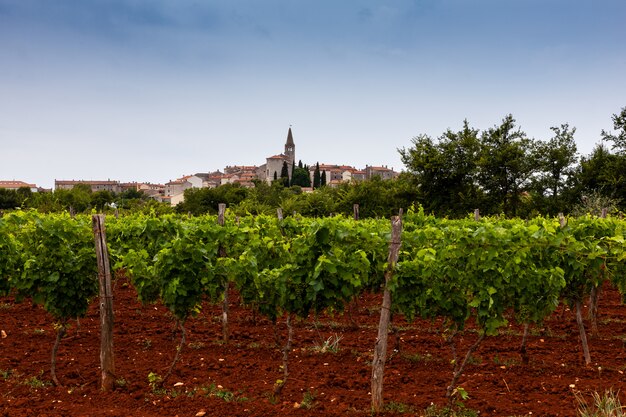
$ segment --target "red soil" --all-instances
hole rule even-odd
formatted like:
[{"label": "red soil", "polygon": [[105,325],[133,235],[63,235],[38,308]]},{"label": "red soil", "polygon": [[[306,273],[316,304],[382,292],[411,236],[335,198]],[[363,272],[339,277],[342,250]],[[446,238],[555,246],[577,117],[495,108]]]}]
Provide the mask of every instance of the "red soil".
[{"label": "red soil", "polygon": [[[295,323],[293,349],[290,355],[290,378],[279,400],[272,397],[273,385],[282,375],[282,354],[276,346],[274,327],[265,318],[254,318],[250,310],[239,306],[237,297],[232,296],[230,325],[232,333],[229,345],[221,343],[220,307],[206,305],[199,316],[187,321],[188,340],[174,373],[165,385],[166,392],[154,392],[147,380],[150,373],[165,374],[176,351],[180,334],[173,331],[174,323],[162,305],[143,306],[137,302],[134,289],[121,279],[115,289],[115,344],[117,388],[112,394],[99,391],[99,315],[96,302],[83,319],[69,330],[59,349],[57,374],[64,387],[50,386],[50,355],[56,334],[48,316],[41,308],[28,303],[14,304],[11,298],[0,298],[0,328],[7,336],[0,339],[0,416],[194,416],[203,411],[208,416],[327,415],[370,415],[370,383],[372,354],[376,336],[381,295],[365,295],[349,314],[319,317],[317,329],[313,318]],[[541,328],[532,329],[528,344],[530,362],[524,365],[518,352],[522,331],[519,325],[511,325],[498,336],[486,338],[458,383],[471,395],[464,405],[485,415],[508,416],[528,414],[544,416],[574,416],[577,408],[574,391],[579,391],[588,399],[593,391],[618,390],[626,383],[626,311],[616,290],[606,289],[600,299],[599,336],[590,337],[593,366],[584,366],[574,313],[560,308]],[[411,323],[397,320],[398,336],[390,334],[389,353],[393,355],[386,365],[384,395],[387,404],[409,406],[419,413],[432,403],[444,405],[446,387],[450,381],[452,353],[440,333],[437,323],[418,321]],[[336,334],[340,337],[338,353],[319,352],[315,347]],[[306,394],[314,396],[313,409],[298,408]],[[476,339],[476,332],[467,331],[461,343],[466,347]],[[286,334],[284,319],[278,325],[282,344]],[[400,352],[393,351],[399,341]]]}]

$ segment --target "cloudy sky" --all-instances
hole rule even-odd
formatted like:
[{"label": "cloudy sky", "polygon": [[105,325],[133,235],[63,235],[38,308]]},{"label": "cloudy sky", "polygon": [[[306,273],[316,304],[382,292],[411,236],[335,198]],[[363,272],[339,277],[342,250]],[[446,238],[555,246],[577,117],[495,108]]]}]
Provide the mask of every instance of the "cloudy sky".
[{"label": "cloudy sky", "polygon": [[266,157],[282,152],[288,128],[292,125],[297,157],[305,163],[370,164],[402,168],[397,149],[411,145],[411,138],[423,133],[436,137],[449,128],[457,130],[467,118],[471,126],[483,130],[499,123],[510,112],[530,138],[549,139],[550,127],[566,123],[577,128],[576,137],[580,153],[588,154],[599,140],[601,129],[612,129],[611,116],[626,105],[626,0],[81,0],[0,0],[0,180],[17,179],[52,188],[55,179],[105,179],[163,182],[188,174],[211,171],[235,164],[261,165]]}]

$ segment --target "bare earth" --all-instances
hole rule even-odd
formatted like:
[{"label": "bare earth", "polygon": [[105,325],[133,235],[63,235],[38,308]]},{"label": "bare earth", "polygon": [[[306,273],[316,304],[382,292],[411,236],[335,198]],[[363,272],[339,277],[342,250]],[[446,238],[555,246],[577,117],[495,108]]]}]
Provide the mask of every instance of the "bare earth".
[{"label": "bare earth", "polygon": [[[174,332],[174,322],[162,305],[140,305],[132,287],[122,278],[115,285],[115,343],[117,389],[110,394],[99,391],[99,313],[95,302],[79,326],[74,323],[59,348],[57,375],[64,387],[53,387],[50,383],[50,356],[55,337],[54,327],[44,310],[27,302],[15,305],[11,298],[0,298],[0,356],[0,416],[201,416],[227,416],[316,415],[370,415],[370,386],[371,362],[379,316],[380,295],[367,295],[349,308],[350,312],[296,322],[290,361],[290,378],[279,399],[272,396],[274,383],[282,377],[282,353],[276,345],[276,333],[272,323],[239,305],[237,296],[231,296],[231,342],[226,345],[221,342],[221,307],[206,305],[200,315],[187,321],[188,339],[175,371],[162,390],[153,389],[147,380],[150,373],[165,374],[175,354],[181,333]],[[518,354],[522,331],[519,325],[511,325],[498,336],[487,338],[460,380],[460,385],[471,395],[464,405],[485,415],[573,416],[576,412],[575,390],[589,398],[592,391],[618,390],[626,385],[626,311],[617,292],[607,287],[600,298],[599,336],[589,337],[593,366],[584,367],[574,313],[561,307],[541,328],[533,328],[528,342],[530,361],[525,365]],[[389,359],[385,371],[385,400],[391,409],[411,409],[418,413],[433,403],[445,405],[445,390],[450,380],[452,352],[439,331],[439,323],[419,320],[411,324],[399,319],[394,322],[398,333],[390,334]],[[319,351],[324,341],[334,337],[340,337],[338,353]],[[285,320],[280,320],[277,329],[282,344],[286,340]],[[463,346],[475,341],[476,333],[470,330],[464,334]]]}]

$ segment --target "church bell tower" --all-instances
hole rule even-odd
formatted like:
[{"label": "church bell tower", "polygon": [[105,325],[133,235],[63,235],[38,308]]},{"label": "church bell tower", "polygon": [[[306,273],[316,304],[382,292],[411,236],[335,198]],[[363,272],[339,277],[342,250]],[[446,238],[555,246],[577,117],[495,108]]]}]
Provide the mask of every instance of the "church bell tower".
[{"label": "church bell tower", "polygon": [[289,160],[287,161],[289,169],[290,170],[295,161],[295,146],[292,133],[291,126],[288,131],[287,140],[285,144],[284,153],[284,155],[288,157]]}]

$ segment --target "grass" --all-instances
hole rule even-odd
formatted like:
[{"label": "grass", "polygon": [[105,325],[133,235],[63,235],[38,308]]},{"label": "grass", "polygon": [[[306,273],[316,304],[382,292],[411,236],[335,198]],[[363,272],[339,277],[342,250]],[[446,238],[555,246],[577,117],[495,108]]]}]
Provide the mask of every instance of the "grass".
[{"label": "grass", "polygon": [[384,412],[401,413],[414,413],[414,407],[411,406],[403,403],[395,402],[392,401],[387,403],[384,406]]},{"label": "grass", "polygon": [[614,392],[611,390],[606,390],[603,395],[596,392],[592,392],[592,402],[590,405],[588,402],[580,392],[575,392],[575,396],[578,406],[577,415],[580,417],[622,417],[626,416],[626,407],[621,405],[619,398],[619,392]]},{"label": "grass", "polygon": [[298,408],[310,410],[316,407],[317,403],[316,399],[317,393],[314,391],[307,390],[303,395],[303,398]]},{"label": "grass", "polygon": [[125,388],[127,385],[127,381],[123,378],[119,378],[115,380],[115,386],[119,388]]},{"label": "grass", "polygon": [[32,376],[22,381],[22,384],[28,386],[33,389],[40,389],[45,388],[52,385],[51,384],[51,383],[47,381],[40,379],[43,374],[43,371],[41,371],[39,376]]},{"label": "grass", "polygon": [[206,347],[206,344],[203,342],[192,342],[188,344],[188,347],[191,349],[198,350]]},{"label": "grass", "polygon": [[467,361],[467,364],[470,365],[480,365],[483,363],[483,359],[479,356],[470,355],[470,356]]},{"label": "grass", "polygon": [[424,411],[424,417],[478,417],[478,413],[474,410],[463,408],[457,409],[453,409],[446,407],[439,407],[435,405],[432,405],[425,410]]},{"label": "grass", "polygon": [[322,353],[330,352],[331,353],[336,353],[340,350],[339,343],[343,337],[343,336],[337,334],[333,334],[335,335],[331,336],[322,343],[320,344],[316,344],[313,348],[313,350]]},{"label": "grass", "polygon": [[414,363],[423,363],[440,362],[444,361],[440,358],[437,358],[433,356],[429,353],[423,354],[419,353],[416,353],[412,354],[403,354],[402,357],[408,361]]},{"label": "grass", "polygon": [[160,375],[151,372],[148,377],[148,382],[151,387],[153,395],[160,396],[168,396],[172,398],[175,398],[182,395],[186,395],[189,397],[199,396],[219,398],[226,402],[241,402],[248,401],[248,398],[234,393],[225,389],[220,385],[213,383],[209,385],[203,385],[186,390],[182,390],[181,386],[173,389],[167,389],[160,386],[162,379]]},{"label": "grass", "polygon": [[514,358],[501,358],[497,355],[495,355],[493,359],[494,364],[501,366],[511,367],[520,364],[520,361]]},{"label": "grass", "polygon": [[9,379],[13,376],[14,372],[15,371],[10,369],[8,370],[0,369],[0,377],[5,381]]}]

